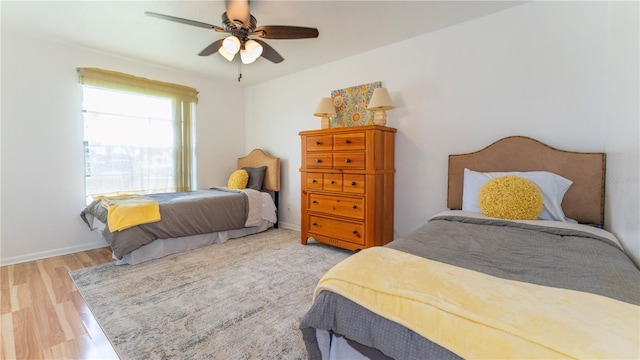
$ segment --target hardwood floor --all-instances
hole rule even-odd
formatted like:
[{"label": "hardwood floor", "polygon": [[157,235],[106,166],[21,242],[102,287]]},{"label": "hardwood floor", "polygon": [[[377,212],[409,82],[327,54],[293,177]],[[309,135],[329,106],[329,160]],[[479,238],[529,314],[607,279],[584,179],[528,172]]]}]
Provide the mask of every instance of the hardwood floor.
[{"label": "hardwood floor", "polygon": [[68,271],[101,264],[112,261],[110,249],[103,248],[19,264],[0,267],[0,359],[118,359],[117,355],[70,278]]}]

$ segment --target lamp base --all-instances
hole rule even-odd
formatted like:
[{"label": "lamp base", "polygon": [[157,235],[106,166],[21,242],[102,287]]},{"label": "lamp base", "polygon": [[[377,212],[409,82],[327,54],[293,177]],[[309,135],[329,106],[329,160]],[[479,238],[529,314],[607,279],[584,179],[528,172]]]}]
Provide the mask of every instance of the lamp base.
[{"label": "lamp base", "polygon": [[329,129],[330,127],[330,121],[329,117],[323,117],[321,121],[321,129]]},{"label": "lamp base", "polygon": [[374,123],[375,125],[386,126],[387,120],[386,110],[376,110],[374,114]]}]

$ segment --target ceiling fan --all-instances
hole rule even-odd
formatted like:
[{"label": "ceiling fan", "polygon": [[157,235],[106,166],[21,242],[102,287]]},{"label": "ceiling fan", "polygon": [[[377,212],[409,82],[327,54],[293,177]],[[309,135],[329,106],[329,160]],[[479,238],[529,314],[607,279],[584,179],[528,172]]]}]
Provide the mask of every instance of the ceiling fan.
[{"label": "ceiling fan", "polygon": [[230,35],[222,39],[217,40],[202,50],[198,55],[207,56],[217,52],[231,62],[239,51],[242,64],[250,64],[261,56],[274,63],[281,63],[285,59],[268,44],[259,39],[249,38],[253,36],[265,39],[294,39],[317,38],[319,34],[318,30],[314,28],[278,25],[271,25],[257,26],[257,19],[249,13],[249,0],[226,0],[225,4],[226,10],[222,15],[223,27],[192,20],[162,14],[151,12],[144,12],[149,16],[194,26],[210,29]]}]

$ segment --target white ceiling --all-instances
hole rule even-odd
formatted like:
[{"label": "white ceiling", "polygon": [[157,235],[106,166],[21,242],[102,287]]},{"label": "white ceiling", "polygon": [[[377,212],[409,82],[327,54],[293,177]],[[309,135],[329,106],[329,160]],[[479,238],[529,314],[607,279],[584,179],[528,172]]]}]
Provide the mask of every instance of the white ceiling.
[{"label": "white ceiling", "polygon": [[[144,15],[145,10],[222,26],[220,16],[226,9],[223,1],[11,1],[1,0],[0,5],[2,31],[9,31],[78,45],[139,60],[197,73],[217,81],[238,84],[238,61],[231,63],[218,54],[202,57],[197,55],[204,47],[226,35],[206,29],[158,19]],[[316,27],[321,35],[316,39],[286,40],[265,40],[286,59],[278,65],[260,57],[254,64],[242,65],[242,86],[248,86],[337,60],[503,10],[527,1],[310,1],[306,0],[290,1],[263,0],[250,2],[250,11],[257,19],[257,25],[284,25]]]}]

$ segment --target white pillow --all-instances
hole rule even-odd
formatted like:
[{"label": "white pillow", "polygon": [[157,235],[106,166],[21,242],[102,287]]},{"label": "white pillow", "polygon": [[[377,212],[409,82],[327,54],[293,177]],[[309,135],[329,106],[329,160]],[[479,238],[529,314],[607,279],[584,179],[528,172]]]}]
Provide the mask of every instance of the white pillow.
[{"label": "white pillow", "polygon": [[544,199],[544,207],[539,217],[540,220],[552,220],[573,223],[577,223],[577,221],[567,218],[564,213],[561,206],[562,200],[566,192],[572,184],[572,181],[553,173],[544,171],[520,172],[490,172],[484,173],[474,171],[464,168],[462,210],[480,213],[481,211],[478,204],[478,197],[480,189],[485,182],[494,178],[506,175],[517,175],[534,182],[540,189]]}]

